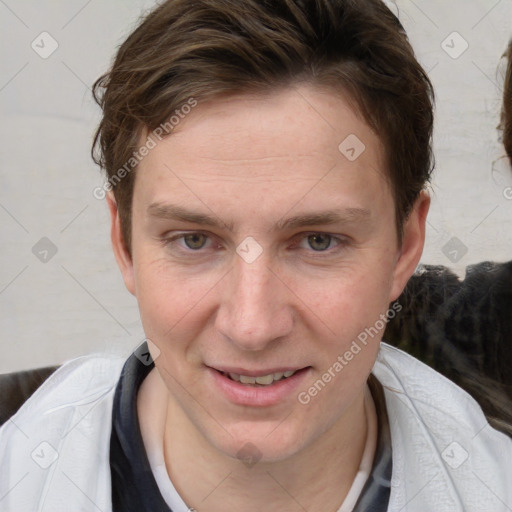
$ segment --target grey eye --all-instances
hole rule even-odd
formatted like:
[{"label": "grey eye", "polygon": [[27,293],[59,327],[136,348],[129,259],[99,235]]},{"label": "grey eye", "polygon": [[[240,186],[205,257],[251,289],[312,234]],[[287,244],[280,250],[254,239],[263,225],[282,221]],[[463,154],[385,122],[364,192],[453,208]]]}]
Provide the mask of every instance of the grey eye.
[{"label": "grey eye", "polygon": [[329,248],[332,240],[332,236],[325,234],[314,234],[307,237],[309,246],[316,251],[324,251]]},{"label": "grey eye", "polygon": [[207,239],[206,235],[199,233],[195,233],[193,234],[185,235],[183,238],[185,243],[188,248],[196,250],[203,248],[206,243]]}]

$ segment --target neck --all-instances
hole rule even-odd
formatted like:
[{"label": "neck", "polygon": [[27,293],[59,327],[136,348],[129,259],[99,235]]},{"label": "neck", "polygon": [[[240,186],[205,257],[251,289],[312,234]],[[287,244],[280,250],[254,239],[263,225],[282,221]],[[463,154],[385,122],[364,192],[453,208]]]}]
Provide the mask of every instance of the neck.
[{"label": "neck", "polygon": [[[364,389],[340,419],[312,443],[283,460],[268,462],[261,461],[250,467],[214,447],[194,425],[175,401],[167,394],[167,410],[162,434],[164,438],[164,454],[167,471],[176,489],[188,506],[200,511],[219,512],[227,510],[264,510],[284,512],[302,510],[320,510],[328,512],[336,512],[345,499],[359,468],[367,437],[367,421],[364,403]],[[161,379],[157,385],[165,387]]]}]

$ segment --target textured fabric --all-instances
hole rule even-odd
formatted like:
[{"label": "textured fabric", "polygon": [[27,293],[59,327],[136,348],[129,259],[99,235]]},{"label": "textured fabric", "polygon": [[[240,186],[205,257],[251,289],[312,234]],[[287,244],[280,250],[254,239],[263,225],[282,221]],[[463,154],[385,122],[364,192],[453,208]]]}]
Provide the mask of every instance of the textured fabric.
[{"label": "textured fabric", "polygon": [[139,427],[136,402],[138,390],[144,379],[154,366],[154,363],[145,365],[133,355],[126,362],[117,385],[113,407],[112,433],[110,443],[110,460],[112,484],[112,508],[114,512],[143,512],[147,511],[164,512],[170,511],[160,493],[153,476],[145,450]]},{"label": "textured fabric", "polygon": [[[382,343],[377,360],[372,372],[383,386],[391,436],[393,465],[388,512],[419,512],[507,512],[512,508],[512,440],[489,426],[478,404],[466,393],[451,382],[400,350]],[[112,511],[112,498],[110,460],[111,421],[115,391],[125,361],[103,356],[92,356],[67,363],[56,371],[0,430],[0,512],[26,511],[57,512],[100,510],[106,512]]]},{"label": "textured fabric", "polygon": [[476,401],[459,387],[402,351],[383,344],[373,373],[383,385],[390,424],[393,453],[393,471],[389,511],[416,511],[479,512],[483,511],[502,512],[512,510],[512,440],[505,435],[491,428]]},{"label": "textured fabric", "polygon": [[378,440],[373,465],[372,471],[354,508],[353,512],[376,512],[387,511],[390,497],[390,493],[392,473],[392,447],[388,415],[387,415],[384,391],[379,381],[371,374],[368,383],[376,407],[378,426]]},{"label": "textured fabric", "polygon": [[52,374],[25,403],[13,417],[0,428],[0,512],[85,512],[94,511],[111,512],[111,497],[109,455],[112,404],[116,384],[124,361],[120,358],[112,358],[102,355],[79,358],[65,364]]},{"label": "textured fabric", "polygon": [[[137,416],[136,398],[139,387],[154,365],[146,365],[132,355],[125,364],[117,387],[114,401],[110,457],[112,472],[113,512],[171,512],[160,492],[145,451]],[[370,378],[370,388],[376,406],[378,426],[377,445],[372,472],[355,507],[353,512],[386,512],[389,499],[392,463],[391,458],[391,443],[383,390],[376,378]]]}]

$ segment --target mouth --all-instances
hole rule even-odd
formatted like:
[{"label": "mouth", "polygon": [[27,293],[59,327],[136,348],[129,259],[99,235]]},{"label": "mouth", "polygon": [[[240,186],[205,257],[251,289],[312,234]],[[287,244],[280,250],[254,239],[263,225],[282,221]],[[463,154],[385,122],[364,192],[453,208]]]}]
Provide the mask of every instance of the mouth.
[{"label": "mouth", "polygon": [[274,372],[263,375],[255,376],[244,375],[232,372],[227,372],[216,370],[220,373],[231,380],[248,386],[259,387],[263,387],[270,386],[277,382],[288,379],[300,370],[289,370],[282,372]]},{"label": "mouth", "polygon": [[220,368],[208,367],[209,373],[212,378],[211,384],[218,389],[224,397],[234,404],[245,406],[263,407],[275,405],[289,401],[303,384],[312,367],[282,367],[268,368],[255,371],[242,368],[226,367]]}]

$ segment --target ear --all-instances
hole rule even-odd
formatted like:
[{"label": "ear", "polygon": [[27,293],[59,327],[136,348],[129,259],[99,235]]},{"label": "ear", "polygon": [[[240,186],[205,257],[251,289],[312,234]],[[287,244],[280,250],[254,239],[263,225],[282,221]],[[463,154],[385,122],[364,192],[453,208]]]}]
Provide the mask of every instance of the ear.
[{"label": "ear", "polygon": [[407,282],[415,270],[420,260],[424,248],[426,219],[430,204],[430,195],[425,191],[421,191],[414,205],[412,210],[404,224],[403,237],[398,259],[395,265],[393,280],[389,302],[392,302],[398,298],[402,292]]},{"label": "ear", "polygon": [[120,219],[116,201],[112,192],[109,192],[106,197],[111,219],[111,239],[114,255],[121,272],[125,285],[130,292],[135,295],[134,275],[132,258],[127,250],[122,233]]}]

